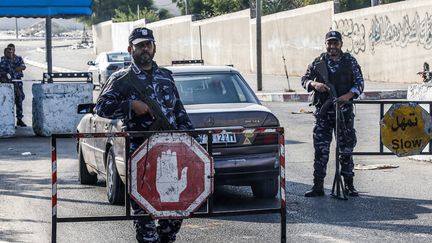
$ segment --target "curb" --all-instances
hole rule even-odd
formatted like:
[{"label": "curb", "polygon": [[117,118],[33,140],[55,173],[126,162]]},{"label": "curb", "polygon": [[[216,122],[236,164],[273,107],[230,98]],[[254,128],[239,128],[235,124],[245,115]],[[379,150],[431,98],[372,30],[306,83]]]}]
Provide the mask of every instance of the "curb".
[{"label": "curb", "polygon": [[[260,101],[267,102],[309,102],[309,93],[284,92],[255,92],[256,95]],[[407,90],[384,90],[382,91],[366,91],[360,96],[360,100],[369,100],[392,99],[407,99]],[[24,58],[26,64],[27,64],[47,70],[47,64],[34,61],[27,58]],[[74,70],[58,67],[53,66],[53,72],[78,72]]]},{"label": "curb", "polygon": [[[25,63],[29,65],[44,69],[45,70],[47,70],[47,63],[42,63],[34,61],[31,60],[26,57],[25,56],[24,61]],[[77,72],[77,71],[69,69],[58,67],[52,66],[53,72]]]},{"label": "curb", "polygon": [[[299,93],[277,92],[255,92],[260,101],[267,102],[309,102],[309,94],[305,93]],[[392,99],[407,99],[407,90],[384,90],[382,91],[366,91],[360,96],[360,100],[371,100]]]}]

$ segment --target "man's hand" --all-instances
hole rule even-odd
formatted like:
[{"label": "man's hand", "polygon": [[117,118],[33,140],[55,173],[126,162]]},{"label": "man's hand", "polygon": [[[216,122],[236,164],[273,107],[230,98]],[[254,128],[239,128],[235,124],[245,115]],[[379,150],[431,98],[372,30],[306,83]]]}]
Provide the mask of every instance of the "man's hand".
[{"label": "man's hand", "polygon": [[330,89],[326,84],[318,82],[312,81],[311,84],[313,88],[319,92],[328,92]]},{"label": "man's hand", "polygon": [[18,72],[24,71],[26,68],[25,66],[19,66],[15,68],[15,71]]},{"label": "man's hand", "polygon": [[349,92],[337,98],[338,101],[343,102],[347,102],[351,100],[351,98],[355,97],[354,96],[354,92],[353,94],[350,90]]},{"label": "man's hand", "polygon": [[154,117],[153,113],[152,111],[147,104],[139,100],[133,100],[131,103],[131,107],[134,112],[137,116],[142,116],[146,114],[149,114],[153,119]]}]

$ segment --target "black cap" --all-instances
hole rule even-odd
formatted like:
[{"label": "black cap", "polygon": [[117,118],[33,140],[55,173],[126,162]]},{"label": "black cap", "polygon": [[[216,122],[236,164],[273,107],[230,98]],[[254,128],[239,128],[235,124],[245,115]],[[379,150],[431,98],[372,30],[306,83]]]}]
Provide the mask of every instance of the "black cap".
[{"label": "black cap", "polygon": [[343,41],[342,40],[342,36],[340,32],[336,31],[329,31],[326,35],[325,37],[326,41],[333,40]]},{"label": "black cap", "polygon": [[152,30],[145,28],[135,28],[129,36],[129,43],[131,43],[135,45],[143,41],[155,41],[154,39],[153,32]]}]

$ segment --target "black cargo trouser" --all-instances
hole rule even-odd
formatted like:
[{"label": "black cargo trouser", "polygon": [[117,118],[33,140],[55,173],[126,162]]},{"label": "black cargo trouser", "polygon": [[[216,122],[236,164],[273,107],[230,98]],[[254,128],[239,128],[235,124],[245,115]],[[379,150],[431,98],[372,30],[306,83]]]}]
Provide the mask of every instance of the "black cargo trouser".
[{"label": "black cargo trouser", "polygon": [[[179,231],[182,223],[182,219],[159,219],[157,227],[155,220],[151,219],[144,219],[140,219],[134,220],[134,227],[136,231],[136,238],[139,243],[143,243],[158,242],[162,243],[173,242],[176,240],[176,235]],[[131,200],[131,206],[133,210],[134,215],[141,215],[146,213],[135,201]],[[130,148],[131,154],[140,146],[134,143],[131,143]]]},{"label": "black cargo trouser", "polygon": [[[326,175],[327,165],[329,158],[329,152],[332,139],[332,135],[335,130],[335,111],[330,111],[326,114],[321,116],[316,111],[315,115],[316,119],[315,126],[313,130],[313,140],[315,152],[314,163],[314,177],[323,179]],[[354,115],[352,107],[350,107],[341,111],[342,117],[340,117],[338,138],[339,144],[340,152],[347,153],[352,153],[357,142],[356,136],[356,132],[354,128]],[[341,166],[341,173],[344,177],[351,178],[354,176],[354,163],[351,155],[341,155],[338,159]]]},{"label": "black cargo trouser", "polygon": [[18,119],[22,119],[23,117],[23,100],[25,99],[25,95],[23,89],[23,82],[21,81],[13,81],[15,98],[16,112],[16,118]]}]

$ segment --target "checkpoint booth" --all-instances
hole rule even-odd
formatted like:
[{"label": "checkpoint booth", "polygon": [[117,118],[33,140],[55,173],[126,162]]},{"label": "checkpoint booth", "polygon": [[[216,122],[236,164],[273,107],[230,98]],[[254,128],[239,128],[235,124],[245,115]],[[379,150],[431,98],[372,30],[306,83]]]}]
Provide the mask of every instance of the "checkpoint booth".
[{"label": "checkpoint booth", "polygon": [[[92,102],[92,86],[85,81],[80,84],[73,84],[65,82],[54,84],[52,78],[47,79],[44,83],[45,76],[40,84],[36,84],[32,87],[33,95],[33,127],[36,135],[44,136],[48,136],[53,133],[68,132],[74,132],[80,117],[75,111],[78,103]],[[46,32],[45,44],[47,68],[47,73],[53,76],[52,66],[52,43],[51,18],[69,18],[91,14],[91,6],[92,0],[77,0],[73,1],[65,0],[23,0],[19,1],[9,0],[2,0],[0,3],[0,17],[12,17],[45,18],[46,22]],[[5,136],[13,136],[15,133],[14,109],[13,96],[10,96],[10,88],[5,84],[0,84],[0,97],[8,97],[6,100],[7,104],[4,110],[0,111],[0,137]]]}]

